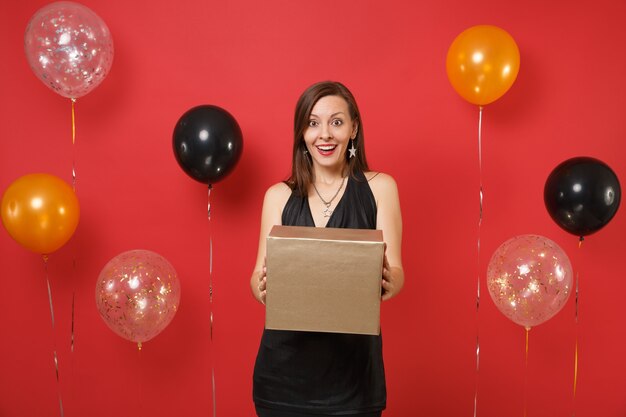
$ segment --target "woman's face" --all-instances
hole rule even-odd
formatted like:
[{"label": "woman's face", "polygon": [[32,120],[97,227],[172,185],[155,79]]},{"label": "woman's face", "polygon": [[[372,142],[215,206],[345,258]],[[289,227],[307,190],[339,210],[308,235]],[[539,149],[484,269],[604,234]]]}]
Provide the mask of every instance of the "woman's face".
[{"label": "woman's face", "polygon": [[331,95],[320,98],[314,105],[308,122],[308,126],[303,135],[306,147],[312,158],[314,166],[332,167],[344,165],[346,158],[346,152],[351,138],[356,135],[358,124],[351,119],[347,102],[340,96]]}]

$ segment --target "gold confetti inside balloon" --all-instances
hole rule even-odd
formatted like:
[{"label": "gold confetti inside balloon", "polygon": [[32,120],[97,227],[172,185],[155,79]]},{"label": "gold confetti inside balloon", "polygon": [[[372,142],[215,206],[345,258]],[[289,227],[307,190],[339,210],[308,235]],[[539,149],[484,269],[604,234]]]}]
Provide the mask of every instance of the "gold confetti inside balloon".
[{"label": "gold confetti inside balloon", "polygon": [[96,302],[99,313],[105,322],[115,333],[128,340],[141,344],[155,337],[170,323],[178,309],[180,298],[180,285],[176,272],[172,266],[166,259],[155,253],[147,250],[133,250],[119,254],[109,261],[100,273],[96,287]]},{"label": "gold confetti inside balloon", "polygon": [[553,317],[565,304],[569,297],[572,286],[573,276],[571,264],[563,250],[554,242],[544,237],[536,235],[522,235],[513,238],[502,244],[494,253],[489,263],[487,273],[487,284],[490,295],[497,307],[506,317],[528,329],[544,322]]}]

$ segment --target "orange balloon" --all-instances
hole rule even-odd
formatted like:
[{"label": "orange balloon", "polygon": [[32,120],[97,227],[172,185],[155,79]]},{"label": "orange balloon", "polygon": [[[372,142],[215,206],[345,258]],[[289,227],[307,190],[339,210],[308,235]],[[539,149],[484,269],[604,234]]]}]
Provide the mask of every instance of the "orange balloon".
[{"label": "orange balloon", "polygon": [[29,174],[19,178],[8,187],[3,196],[1,204],[1,211],[2,223],[13,239],[26,248],[37,253],[44,254],[52,253],[64,245],[72,236],[78,224],[80,210],[78,200],[72,188],[65,182],[56,176],[47,174]]},{"label": "orange balloon", "polygon": [[508,91],[514,82],[519,71],[520,59],[519,49],[514,40],[506,31],[495,26],[487,25],[480,25],[469,28],[458,35],[449,48],[446,63],[447,75],[453,87],[465,100],[480,106],[488,104],[496,100]]}]

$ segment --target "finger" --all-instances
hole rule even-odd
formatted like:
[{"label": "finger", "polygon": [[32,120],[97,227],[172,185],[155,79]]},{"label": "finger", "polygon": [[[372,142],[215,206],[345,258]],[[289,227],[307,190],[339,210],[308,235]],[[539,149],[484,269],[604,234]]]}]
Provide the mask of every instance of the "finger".
[{"label": "finger", "polygon": [[391,275],[389,269],[385,268],[384,267],[382,274],[384,280],[387,281],[391,281],[390,278]]},{"label": "finger", "polygon": [[385,301],[392,297],[393,291],[393,286],[390,282],[383,280],[382,283],[382,287],[383,291],[382,296],[382,300]]}]

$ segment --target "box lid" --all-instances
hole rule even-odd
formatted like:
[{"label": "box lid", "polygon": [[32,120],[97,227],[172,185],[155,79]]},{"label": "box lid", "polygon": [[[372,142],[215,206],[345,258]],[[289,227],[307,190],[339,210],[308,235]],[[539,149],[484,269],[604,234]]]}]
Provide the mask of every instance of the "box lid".
[{"label": "box lid", "polygon": [[361,242],[383,242],[382,230],[364,229],[356,229],[320,227],[290,226],[274,225],[270,231],[269,238],[313,239],[326,240],[341,240]]}]

